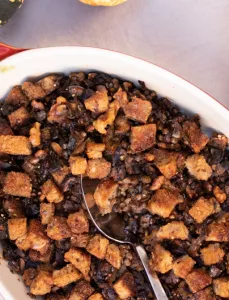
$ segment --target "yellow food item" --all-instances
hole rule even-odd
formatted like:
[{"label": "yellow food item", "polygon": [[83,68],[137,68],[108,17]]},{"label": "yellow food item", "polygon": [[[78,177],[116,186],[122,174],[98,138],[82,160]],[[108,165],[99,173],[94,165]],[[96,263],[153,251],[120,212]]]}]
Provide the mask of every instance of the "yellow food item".
[{"label": "yellow food item", "polygon": [[128,0],[79,0],[83,3],[88,4],[94,6],[114,6],[125,2]]}]

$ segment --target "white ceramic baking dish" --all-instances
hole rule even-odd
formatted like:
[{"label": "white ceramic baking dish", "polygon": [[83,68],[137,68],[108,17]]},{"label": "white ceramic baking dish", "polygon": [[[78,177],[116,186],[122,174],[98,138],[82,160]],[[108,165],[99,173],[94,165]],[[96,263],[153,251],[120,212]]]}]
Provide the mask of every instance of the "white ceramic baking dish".
[{"label": "white ceramic baking dish", "polygon": [[[159,67],[140,59],[115,52],[101,49],[78,47],[61,47],[37,49],[25,51],[6,58],[8,55],[14,54],[17,50],[0,45],[0,57],[5,58],[0,63],[0,99],[3,99],[11,87],[22,82],[26,79],[35,77],[54,72],[62,72],[66,73],[79,70],[92,71],[96,70],[109,73],[136,82],[140,80],[144,81],[149,89],[154,89],[158,93],[169,98],[174,103],[191,113],[199,113],[202,125],[206,128],[214,129],[229,136],[229,111],[214,99],[196,87],[173,74]],[[22,282],[18,281],[18,276],[11,274],[7,266],[7,263],[1,260],[0,269],[0,292],[6,300],[22,300],[31,299],[26,293],[28,292]]]}]

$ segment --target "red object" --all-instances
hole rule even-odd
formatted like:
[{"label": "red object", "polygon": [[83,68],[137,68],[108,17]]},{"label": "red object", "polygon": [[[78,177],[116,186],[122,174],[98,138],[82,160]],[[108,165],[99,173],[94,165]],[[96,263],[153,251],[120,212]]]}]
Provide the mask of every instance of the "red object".
[{"label": "red object", "polygon": [[27,50],[28,49],[16,48],[12,46],[1,43],[0,44],[0,61],[10,56],[23,51]]}]

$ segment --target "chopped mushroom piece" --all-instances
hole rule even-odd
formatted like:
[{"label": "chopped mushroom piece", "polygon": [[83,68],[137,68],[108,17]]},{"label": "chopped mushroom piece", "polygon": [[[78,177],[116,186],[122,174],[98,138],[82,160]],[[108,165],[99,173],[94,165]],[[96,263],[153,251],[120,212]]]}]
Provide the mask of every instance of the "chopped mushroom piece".
[{"label": "chopped mushroom piece", "polygon": [[87,281],[83,280],[79,282],[78,282],[72,290],[70,294],[69,300],[85,300],[89,299],[88,297],[93,294],[94,290],[94,289]]},{"label": "chopped mushroom piece", "polygon": [[105,90],[101,91],[96,91],[91,97],[87,98],[84,102],[84,104],[87,110],[89,110],[97,114],[99,114],[103,113],[107,111],[109,106],[109,102],[107,92],[108,91]]},{"label": "chopped mushroom piece", "polygon": [[89,159],[97,159],[102,158],[103,154],[102,153],[105,149],[105,144],[100,143],[88,142],[87,141],[86,149],[86,153]]},{"label": "chopped mushroom piece", "polygon": [[157,238],[160,239],[167,239],[172,240],[176,239],[187,240],[188,238],[189,233],[188,229],[183,222],[179,221],[173,221],[161,227],[157,233]]},{"label": "chopped mushroom piece", "polygon": [[226,193],[217,186],[215,186],[213,190],[213,193],[216,198],[216,199],[220,204],[226,201],[227,197]]},{"label": "chopped mushroom piece", "polygon": [[38,273],[37,269],[33,268],[29,268],[25,270],[23,274],[22,278],[26,286],[30,286],[33,280],[37,275]]},{"label": "chopped mushroom piece", "polygon": [[102,236],[98,234],[91,239],[90,240],[86,248],[89,253],[95,256],[100,259],[104,259],[106,255],[107,249],[109,245],[109,240]]},{"label": "chopped mushroom piece", "polygon": [[120,299],[129,299],[129,297],[134,297],[136,292],[136,286],[133,275],[130,273],[125,273],[113,286],[113,287],[115,291],[118,295]]},{"label": "chopped mushroom piece", "polygon": [[62,76],[58,74],[54,74],[45,77],[38,81],[37,84],[40,85],[47,95],[54,91],[55,90],[59,87],[60,80]]},{"label": "chopped mushroom piece", "polygon": [[100,179],[104,178],[108,176],[111,170],[111,163],[106,160],[103,158],[99,159],[93,159],[88,161],[87,170],[86,172],[88,177],[92,179]]},{"label": "chopped mushroom piece", "polygon": [[94,196],[95,203],[98,205],[99,209],[102,214],[110,213],[112,209],[112,208],[116,201],[115,198],[117,193],[118,185],[117,183],[110,179],[108,179],[101,182],[100,182],[95,191]]},{"label": "chopped mushroom piece", "polygon": [[197,223],[201,223],[204,222],[205,219],[211,215],[219,211],[220,210],[220,206],[219,205],[215,200],[214,198],[207,199],[203,197],[200,197],[194,204],[190,210],[189,209],[189,213]]},{"label": "chopped mushroom piece", "polygon": [[157,244],[154,248],[152,254],[152,258],[150,261],[150,265],[152,269],[163,274],[171,270],[173,266],[173,259],[172,255],[169,251],[164,249],[160,244]]},{"label": "chopped mushroom piece", "polygon": [[106,128],[107,128],[108,125],[112,125],[115,119],[117,114],[120,107],[119,102],[116,100],[115,100],[111,103],[110,103],[108,111],[104,114],[100,116],[99,117],[98,119],[93,122],[93,125],[96,130],[100,133],[102,134],[106,134],[107,132]]},{"label": "chopped mushroom piece", "polygon": [[150,102],[147,100],[143,100],[139,98],[135,97],[133,97],[131,102],[130,102],[125,106],[124,107],[124,112],[127,118],[132,120],[137,121],[141,123],[146,123],[152,110],[152,106]]},{"label": "chopped mushroom piece", "polygon": [[0,153],[14,155],[29,155],[32,153],[31,149],[31,145],[28,138],[24,136],[20,136],[4,135],[0,135]]},{"label": "chopped mushroom piece", "polygon": [[64,97],[60,96],[58,98],[57,96],[56,102],[51,108],[48,114],[48,119],[47,117],[48,122],[53,123],[58,123],[60,124],[67,120],[68,112],[67,100]]},{"label": "chopped mushroom piece", "polygon": [[115,120],[115,134],[119,135],[126,134],[128,131],[129,133],[130,127],[131,129],[130,123],[127,118],[123,115],[119,115]]},{"label": "chopped mushroom piece", "polygon": [[61,240],[65,238],[69,238],[71,235],[71,231],[67,223],[67,219],[63,217],[58,216],[54,216],[49,224],[48,223],[47,230],[47,234],[51,239],[56,240]]},{"label": "chopped mushroom piece", "polygon": [[16,128],[18,127],[27,125],[29,121],[30,117],[30,115],[25,107],[20,107],[20,108],[13,112],[8,116],[11,126],[11,127]]},{"label": "chopped mushroom piece", "polygon": [[31,197],[32,187],[31,183],[30,178],[27,174],[23,173],[15,172],[8,172],[6,176],[3,189],[4,193],[14,196],[25,197],[29,198]]},{"label": "chopped mushroom piece", "polygon": [[165,177],[163,176],[157,176],[159,177],[155,178],[150,188],[151,191],[155,191],[160,189],[163,184],[165,180]]},{"label": "chopped mushroom piece", "polygon": [[164,176],[167,179],[171,179],[177,172],[177,155],[175,152],[171,152],[164,150],[156,149],[153,151],[155,164],[156,166]]},{"label": "chopped mushroom piece", "polygon": [[85,233],[83,234],[77,234],[71,237],[71,246],[73,247],[86,248],[87,244],[88,245],[90,238],[89,234]]},{"label": "chopped mushroom piece", "polygon": [[30,286],[30,292],[34,295],[44,295],[51,292],[51,289],[53,285],[53,281],[52,274],[48,272],[44,271],[39,271],[38,275],[34,278]]},{"label": "chopped mushroom piece", "polygon": [[131,143],[130,147],[134,154],[135,153],[140,152],[152,147],[155,144],[156,140],[156,125],[154,124],[146,124],[148,125],[137,126],[131,127],[131,137],[130,139]]},{"label": "chopped mushroom piece", "polygon": [[71,172],[74,175],[78,175],[85,174],[87,167],[87,162],[86,158],[84,158],[80,156],[71,156],[69,160]]},{"label": "chopped mushroom piece", "polygon": [[62,192],[60,190],[55,184],[52,180],[49,179],[42,185],[41,190],[42,193],[40,197],[40,201],[42,201],[46,198],[48,202],[53,203],[51,202],[57,203],[61,202],[64,198],[64,196]]},{"label": "chopped mushroom piece", "polygon": [[224,298],[229,298],[229,277],[222,277],[213,280],[213,288],[216,295],[221,297]]},{"label": "chopped mushroom piece", "polygon": [[71,263],[77,269],[82,273],[85,279],[85,280],[89,281],[89,274],[91,263],[91,256],[79,249],[75,248],[69,248],[71,249],[67,252],[66,252],[64,256],[65,260]]},{"label": "chopped mushroom piece", "polygon": [[192,149],[195,153],[199,153],[206,145],[208,143],[209,139],[206,135],[202,133],[200,129],[195,122],[190,121],[186,121],[183,126],[184,138],[184,139]]},{"label": "chopped mushroom piece", "polygon": [[173,270],[175,275],[183,279],[187,277],[187,276],[192,270],[196,262],[188,255],[184,255],[176,260],[173,264]]},{"label": "chopped mushroom piece", "polygon": [[186,161],[186,166],[190,174],[194,176],[196,179],[201,180],[207,180],[211,177],[212,173],[212,169],[211,168],[206,161],[204,157],[204,156],[196,154],[195,155],[189,156]]},{"label": "chopped mushroom piece", "polygon": [[76,268],[71,264],[67,264],[66,266],[59,270],[55,270],[53,273],[53,281],[54,285],[60,287],[64,287],[67,285],[80,279],[82,276]]},{"label": "chopped mushroom piece", "polygon": [[105,258],[111,265],[117,269],[120,269],[122,260],[121,254],[120,250],[118,246],[114,244],[109,244],[107,250],[106,256]]},{"label": "chopped mushroom piece", "polygon": [[223,250],[218,243],[214,244],[211,244],[207,247],[204,248],[200,250],[201,254],[201,257],[205,265],[209,265],[216,264],[222,261],[224,257],[225,254]]},{"label": "chopped mushroom piece", "polygon": [[157,190],[148,203],[148,209],[152,214],[156,214],[164,218],[166,218],[170,216],[176,205],[183,202],[183,198],[180,194],[173,192],[173,193],[166,189],[161,189]]},{"label": "chopped mushroom piece", "polygon": [[67,221],[68,224],[70,228],[72,233],[75,234],[79,234],[84,233],[89,231],[89,223],[87,218],[83,211],[81,209],[81,211],[71,214],[69,214]]},{"label": "chopped mushroom piece", "polygon": [[14,135],[14,134],[10,126],[6,120],[2,118],[0,118],[0,133],[3,137],[3,135],[9,135],[7,136],[13,135]]},{"label": "chopped mushroom piece", "polygon": [[8,228],[10,240],[15,240],[24,235],[27,231],[27,219],[25,218],[16,218],[12,219],[9,219],[8,222]]},{"label": "chopped mushroom piece", "polygon": [[212,283],[212,279],[208,274],[207,272],[202,269],[194,269],[186,278],[186,282],[193,293],[195,293],[203,289]]}]

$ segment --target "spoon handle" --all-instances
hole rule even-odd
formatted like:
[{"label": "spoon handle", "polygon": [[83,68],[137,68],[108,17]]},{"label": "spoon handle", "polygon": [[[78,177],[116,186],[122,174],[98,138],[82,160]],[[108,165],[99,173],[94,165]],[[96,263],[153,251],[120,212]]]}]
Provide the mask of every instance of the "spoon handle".
[{"label": "spoon handle", "polygon": [[167,297],[163,287],[156,273],[157,272],[152,272],[149,268],[149,260],[147,254],[145,250],[142,245],[137,245],[135,248],[143,265],[147,276],[154,292],[157,299],[160,300],[168,300],[168,297]]}]

